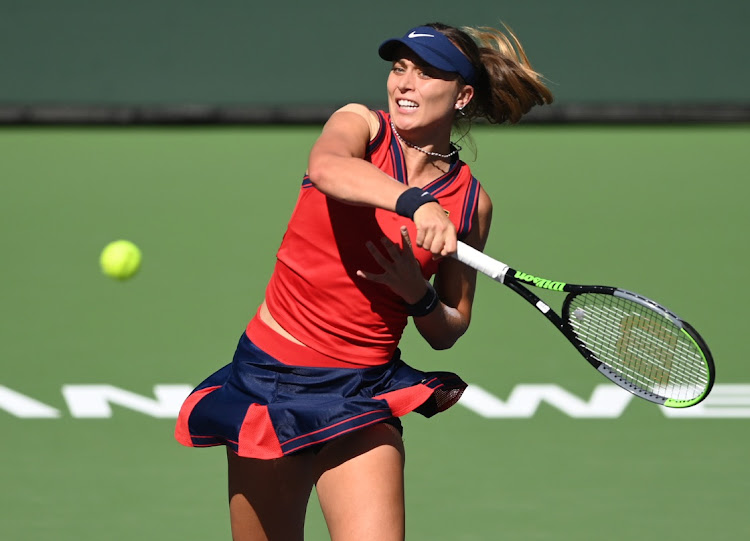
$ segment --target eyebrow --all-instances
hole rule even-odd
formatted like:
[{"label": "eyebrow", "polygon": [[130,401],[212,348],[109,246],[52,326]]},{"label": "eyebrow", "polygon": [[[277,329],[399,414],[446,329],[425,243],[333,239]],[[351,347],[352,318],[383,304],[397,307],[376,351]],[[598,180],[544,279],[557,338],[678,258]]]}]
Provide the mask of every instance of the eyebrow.
[{"label": "eyebrow", "polygon": [[413,63],[416,67],[424,72],[432,78],[441,79],[449,81],[458,79],[459,74],[442,70],[424,61],[415,54],[412,54],[413,58],[403,56],[393,61],[393,66],[405,64],[405,60],[408,60]]},{"label": "eyebrow", "polygon": [[[417,58],[416,60],[411,58],[403,57],[393,61],[393,65],[400,64],[405,64],[405,61],[408,60],[416,66],[422,69],[429,69],[441,71],[439,69]],[[415,57],[416,59],[416,54]]]}]

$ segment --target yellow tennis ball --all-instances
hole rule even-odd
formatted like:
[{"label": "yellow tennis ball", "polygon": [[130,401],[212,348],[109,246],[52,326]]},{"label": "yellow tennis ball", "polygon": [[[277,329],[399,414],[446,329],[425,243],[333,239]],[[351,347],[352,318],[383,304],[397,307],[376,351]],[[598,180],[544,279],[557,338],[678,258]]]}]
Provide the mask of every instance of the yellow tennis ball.
[{"label": "yellow tennis ball", "polygon": [[103,272],[110,277],[120,280],[125,280],[131,278],[138,270],[140,266],[142,257],[140,249],[132,242],[125,240],[118,240],[110,243],[103,249],[100,258],[100,265]]}]

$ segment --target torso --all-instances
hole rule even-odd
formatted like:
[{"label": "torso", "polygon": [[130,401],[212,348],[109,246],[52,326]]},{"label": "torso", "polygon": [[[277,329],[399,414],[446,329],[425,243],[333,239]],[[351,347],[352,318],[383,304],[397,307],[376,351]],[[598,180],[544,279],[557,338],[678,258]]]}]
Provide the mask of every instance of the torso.
[{"label": "torso", "polygon": [[[266,292],[266,300],[259,312],[261,319],[286,338],[348,363],[365,366],[385,363],[392,357],[408,320],[402,299],[385,286],[355,276],[358,269],[380,272],[365,245],[368,239],[380,246],[379,238],[385,236],[400,244],[400,227],[406,226],[412,239],[417,234],[412,221],[382,209],[347,205],[321,194],[305,176],[298,201],[278,253],[276,267]],[[469,233],[476,210],[480,187],[465,163],[456,160],[445,174],[424,182],[423,188],[433,194],[448,212],[460,239]],[[409,183],[403,150],[390,128],[387,113],[378,112],[379,128],[368,148],[367,159],[400,182]],[[438,263],[426,249],[414,248],[425,278],[430,278],[437,270]]]}]

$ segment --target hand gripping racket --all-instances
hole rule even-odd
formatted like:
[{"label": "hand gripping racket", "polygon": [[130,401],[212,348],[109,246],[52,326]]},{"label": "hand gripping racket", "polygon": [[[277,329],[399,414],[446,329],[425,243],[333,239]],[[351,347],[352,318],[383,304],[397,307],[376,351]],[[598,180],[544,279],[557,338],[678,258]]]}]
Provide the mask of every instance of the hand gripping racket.
[{"label": "hand gripping racket", "polygon": [[[715,377],[715,369],[712,356],[705,342],[693,327],[663,306],[641,295],[614,287],[578,285],[544,279],[518,271],[459,241],[457,252],[453,257],[515,291],[538,309],[562,333],[593,367],[614,383],[641,398],[667,407],[684,408],[698,404],[710,393]],[[560,316],[522,284],[567,293]]]}]

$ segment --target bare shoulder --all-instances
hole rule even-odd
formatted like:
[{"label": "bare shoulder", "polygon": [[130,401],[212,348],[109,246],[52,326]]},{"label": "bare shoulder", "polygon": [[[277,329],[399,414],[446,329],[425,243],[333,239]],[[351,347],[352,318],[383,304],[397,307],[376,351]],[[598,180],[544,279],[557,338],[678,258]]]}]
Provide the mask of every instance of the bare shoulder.
[{"label": "bare shoulder", "polygon": [[480,221],[486,222],[488,228],[491,221],[493,206],[492,201],[490,197],[483,187],[480,184],[478,203],[477,208]]},{"label": "bare shoulder", "polygon": [[477,210],[473,217],[472,226],[471,230],[464,241],[471,246],[480,250],[484,249],[489,233],[492,219],[493,205],[490,197],[480,184],[477,206]]},{"label": "bare shoulder", "polygon": [[334,114],[343,113],[354,113],[363,119],[369,127],[370,139],[374,138],[377,134],[380,126],[380,123],[377,114],[364,105],[355,103],[350,103],[338,109]]}]

